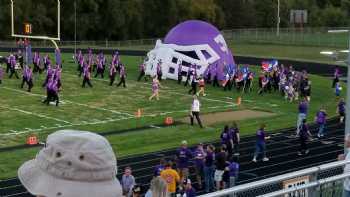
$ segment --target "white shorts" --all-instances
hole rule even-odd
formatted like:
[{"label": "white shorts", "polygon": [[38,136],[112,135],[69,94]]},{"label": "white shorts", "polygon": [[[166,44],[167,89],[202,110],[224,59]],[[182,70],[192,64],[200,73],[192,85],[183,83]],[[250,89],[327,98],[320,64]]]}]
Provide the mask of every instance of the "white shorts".
[{"label": "white shorts", "polygon": [[215,170],[214,176],[214,180],[217,182],[219,182],[223,180],[223,176],[224,172],[223,170]]}]

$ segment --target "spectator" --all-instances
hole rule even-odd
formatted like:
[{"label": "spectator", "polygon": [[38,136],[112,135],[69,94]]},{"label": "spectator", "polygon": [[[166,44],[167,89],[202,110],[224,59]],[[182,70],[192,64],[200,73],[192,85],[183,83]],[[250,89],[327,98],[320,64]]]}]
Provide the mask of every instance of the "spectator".
[{"label": "spectator", "polygon": [[[338,155],[338,160],[343,160],[350,161],[350,136],[348,133],[345,137],[345,141],[344,143],[347,150],[347,154],[342,154]],[[350,197],[350,178],[346,178],[345,180],[344,178],[343,189],[343,197]],[[350,164],[346,164],[344,168],[344,173],[349,173],[350,171]]]},{"label": "spectator", "polygon": [[194,153],[195,163],[195,169],[196,177],[199,189],[202,189],[202,179],[204,171],[204,166],[205,158],[206,154],[203,148],[203,144],[201,143],[199,144],[198,144],[197,148]]},{"label": "spectator", "polygon": [[342,97],[339,101],[339,102],[337,106],[337,113],[339,114],[340,118],[340,123],[343,123],[345,116],[345,108],[346,104],[343,98]]},{"label": "spectator", "polygon": [[142,189],[140,185],[134,185],[134,187],[132,189],[132,195],[130,196],[135,197],[141,197],[142,191]]},{"label": "spectator", "polygon": [[223,145],[220,149],[220,152],[218,152],[215,158],[216,160],[216,168],[214,176],[214,179],[216,183],[216,189],[219,190],[224,189],[225,187],[223,180],[224,170],[225,172],[226,162],[227,154],[225,149]]},{"label": "spectator", "polygon": [[165,180],[167,184],[167,189],[170,196],[176,192],[176,184],[180,181],[180,177],[178,173],[174,170],[172,168],[172,164],[173,163],[169,162],[165,165],[165,170],[162,171],[160,176]]},{"label": "spectator", "polygon": [[135,184],[135,179],[133,175],[130,167],[126,167],[123,174],[121,183],[123,191],[123,195],[128,197],[132,195],[132,189],[136,183]]},{"label": "spectator", "polygon": [[187,141],[183,140],[181,146],[177,151],[176,153],[177,167],[177,172],[178,172],[180,176],[181,186],[183,181],[183,180],[187,179],[189,174],[189,170],[188,165],[189,167],[189,161],[192,157],[192,153],[190,149],[187,146]]},{"label": "spectator", "polygon": [[253,162],[257,162],[257,159],[260,154],[263,156],[262,162],[263,161],[269,161],[268,157],[266,157],[266,151],[265,153],[266,145],[266,140],[271,138],[268,136],[266,136],[265,129],[266,125],[264,124],[262,124],[256,134],[257,138],[256,145],[256,149],[254,155]]},{"label": "spectator", "polygon": [[160,177],[156,177],[152,179],[150,186],[150,188],[145,195],[145,197],[168,197],[167,190],[167,185],[166,181],[162,178]]},{"label": "spectator", "polygon": [[298,111],[297,128],[297,137],[299,134],[299,130],[303,120],[306,119],[308,110],[308,103],[306,98],[303,98],[300,102],[298,107]]},{"label": "spectator", "polygon": [[214,146],[210,145],[208,145],[207,148],[206,157],[205,155],[204,172],[205,188],[205,192],[208,193],[214,191],[214,179],[213,181],[214,173],[214,166],[215,152],[214,154],[215,149]]},{"label": "spectator", "polygon": [[306,119],[303,119],[301,126],[300,124],[299,134],[300,144],[300,148],[298,154],[299,155],[308,154],[309,152],[308,148],[307,147],[307,143],[306,143],[309,138],[310,136],[311,138],[311,134],[308,127],[306,123]]},{"label": "spectator", "polygon": [[239,148],[240,138],[239,129],[236,122],[233,122],[232,127],[230,129],[230,135],[232,136],[233,146],[234,156],[238,156],[240,155],[239,152]]},{"label": "spectator", "polygon": [[233,143],[232,136],[230,134],[228,125],[225,125],[223,132],[222,132],[220,137],[221,139],[221,144],[225,146],[228,153],[229,158],[231,155],[232,157],[232,153]]},{"label": "spectator", "polygon": [[155,177],[160,176],[161,171],[163,171],[165,167],[166,162],[165,159],[161,158],[163,159],[160,159],[160,161],[159,165],[156,166],[154,170],[154,174],[153,176]]},{"label": "spectator", "polygon": [[191,181],[190,179],[186,179],[183,183],[184,187],[182,191],[180,191],[180,196],[185,197],[196,197],[196,191],[192,186]]},{"label": "spectator", "polygon": [[316,122],[317,123],[319,127],[317,136],[320,137],[318,138],[324,137],[324,133],[325,127],[326,122],[327,114],[324,108],[322,106],[319,111],[317,113],[315,118]]},{"label": "spectator", "polygon": [[234,187],[237,181],[239,173],[239,164],[238,164],[236,159],[235,158],[231,158],[230,160],[231,161],[226,163],[228,164],[227,167],[224,169],[228,172],[229,178],[229,187]]},{"label": "spectator", "polygon": [[33,195],[50,197],[54,196],[75,197],[81,196],[88,197],[111,197],[122,196],[122,189],[119,182],[116,177],[117,167],[116,158],[112,148],[107,140],[103,137],[94,133],[82,131],[62,130],[51,134],[47,138],[46,145],[37,155],[35,159],[28,161],[21,166],[18,171],[18,177],[25,188]]}]

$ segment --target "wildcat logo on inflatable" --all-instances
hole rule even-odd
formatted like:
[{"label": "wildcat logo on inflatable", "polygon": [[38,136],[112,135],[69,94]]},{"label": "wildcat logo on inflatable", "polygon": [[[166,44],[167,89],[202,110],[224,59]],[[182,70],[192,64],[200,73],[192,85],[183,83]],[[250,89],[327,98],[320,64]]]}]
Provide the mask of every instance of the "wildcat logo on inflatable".
[{"label": "wildcat logo on inflatable", "polygon": [[197,69],[196,71],[198,76],[203,74],[208,70],[210,66],[215,66],[216,74],[219,80],[224,80],[225,76],[225,65],[235,65],[232,54],[219,30],[212,25],[206,22],[197,20],[190,20],[179,24],[172,29],[170,31],[166,36],[163,43],[161,40],[157,40],[155,48],[148,53],[145,61],[146,67],[146,74],[154,77],[157,73],[157,65],[160,61],[161,63],[162,78],[166,79],[167,78],[177,80],[178,76],[179,65],[182,65],[182,74],[185,75],[195,64]]}]

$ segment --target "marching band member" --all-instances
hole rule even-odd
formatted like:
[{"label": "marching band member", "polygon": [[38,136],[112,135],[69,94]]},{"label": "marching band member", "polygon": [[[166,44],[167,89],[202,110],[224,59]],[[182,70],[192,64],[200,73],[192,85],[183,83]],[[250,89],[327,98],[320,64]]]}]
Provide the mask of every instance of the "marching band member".
[{"label": "marching band member", "polygon": [[83,80],[82,87],[85,88],[85,84],[87,83],[89,87],[93,88],[91,87],[93,87],[90,80],[91,78],[91,74],[90,67],[85,61],[83,69],[83,74],[84,78]]},{"label": "marching band member", "polygon": [[14,55],[12,54],[11,53],[9,58],[10,66],[10,73],[9,78],[13,78],[12,77],[14,74],[16,78],[19,79],[16,69],[16,59]]},{"label": "marching band member", "polygon": [[144,78],[144,80],[147,81],[147,79],[145,75],[145,63],[141,63],[139,67],[139,71],[140,73],[138,77],[137,81],[140,81],[143,76]]},{"label": "marching band member", "polygon": [[120,66],[120,72],[119,70],[120,77],[120,81],[117,85],[118,88],[121,84],[123,84],[123,87],[126,88],[126,80],[125,82],[126,78],[126,71],[125,66],[126,65],[122,64]]},{"label": "marching band member", "polygon": [[109,71],[110,83],[109,85],[112,86],[115,80],[116,75],[117,71],[117,70],[113,61],[111,62],[113,63],[111,63]]},{"label": "marching band member", "polygon": [[23,72],[21,87],[23,89],[25,82],[28,86],[28,90],[26,91],[31,92],[31,88],[33,87],[32,72],[31,68],[27,65],[25,65]]}]

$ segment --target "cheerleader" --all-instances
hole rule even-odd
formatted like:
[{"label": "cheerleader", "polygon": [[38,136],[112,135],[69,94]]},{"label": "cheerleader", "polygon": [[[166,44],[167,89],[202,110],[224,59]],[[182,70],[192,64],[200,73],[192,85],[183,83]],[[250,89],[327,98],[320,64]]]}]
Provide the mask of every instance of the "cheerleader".
[{"label": "cheerleader", "polygon": [[120,72],[119,70],[120,77],[120,81],[117,85],[118,88],[121,84],[123,84],[123,87],[126,88],[126,80],[125,82],[126,78],[126,70],[124,65],[122,63],[120,66]]},{"label": "cheerleader", "polygon": [[116,75],[117,71],[117,70],[114,63],[113,64],[113,60],[110,66],[109,72],[110,84],[108,85],[112,86],[115,80]]},{"label": "cheerleader", "polygon": [[157,76],[155,76],[153,77],[152,86],[152,94],[149,98],[149,101],[151,101],[155,96],[157,101],[158,99],[159,101],[159,89],[161,86]]},{"label": "cheerleader", "polygon": [[203,77],[204,76],[200,76],[198,84],[199,84],[199,89],[201,89],[197,92],[197,96],[199,96],[202,92],[202,96],[206,96],[205,91],[205,81]]},{"label": "cheerleader", "polygon": [[83,74],[84,78],[83,80],[82,87],[85,88],[85,84],[87,83],[89,87],[93,88],[91,87],[93,87],[90,80],[91,79],[90,66],[86,63],[84,63]]}]

